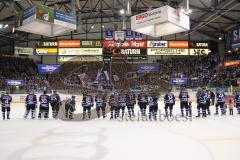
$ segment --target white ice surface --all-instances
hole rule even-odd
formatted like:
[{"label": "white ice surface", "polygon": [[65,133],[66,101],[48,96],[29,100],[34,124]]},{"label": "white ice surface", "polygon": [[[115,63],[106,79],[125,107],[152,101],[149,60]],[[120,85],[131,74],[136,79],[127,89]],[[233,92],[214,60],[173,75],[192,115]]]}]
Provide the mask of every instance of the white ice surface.
[{"label": "white ice surface", "polygon": [[[105,120],[102,119],[85,122],[64,122],[60,120],[23,120],[24,107],[23,104],[13,104],[12,109],[11,120],[7,121],[0,120],[0,160],[102,160],[160,160],[218,160],[240,160],[240,155],[239,151],[240,147],[240,115],[236,115],[236,109],[234,116],[212,116],[205,119],[198,119],[194,118],[186,122],[169,122],[167,121],[159,122],[117,121],[110,121],[109,117]],[[179,105],[177,104],[174,109],[174,113],[179,113]],[[76,110],[81,113],[81,108],[79,105]],[[197,109],[193,107],[194,112]],[[162,102],[160,108],[162,109]]]}]

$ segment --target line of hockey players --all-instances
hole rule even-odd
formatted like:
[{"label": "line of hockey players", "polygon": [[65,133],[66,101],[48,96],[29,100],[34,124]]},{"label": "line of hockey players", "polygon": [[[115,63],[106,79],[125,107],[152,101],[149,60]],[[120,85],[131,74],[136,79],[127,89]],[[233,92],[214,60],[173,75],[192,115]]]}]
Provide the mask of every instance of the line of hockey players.
[{"label": "line of hockey players", "polygon": [[[125,110],[127,107],[127,113],[130,119],[135,117],[134,108],[135,105],[138,104],[142,118],[147,117],[146,112],[148,106],[149,111],[148,114],[148,118],[156,120],[157,119],[158,107],[159,96],[154,92],[148,93],[142,92],[137,96],[132,92],[123,91],[112,93],[109,98],[108,103],[110,107],[110,119],[114,119],[123,118],[125,115]],[[201,88],[203,89],[198,90],[196,97],[197,101],[197,117],[207,117],[207,115],[211,115],[210,106],[214,104],[216,96],[216,110],[215,115],[219,115],[219,108],[222,115],[225,115],[227,111],[226,112],[225,93],[221,90],[217,90],[216,95],[213,92],[206,88]],[[87,93],[83,94],[82,104],[83,110],[83,115],[82,119],[91,118],[91,110],[95,102],[96,106],[97,117],[100,118],[102,112],[103,118],[106,118],[106,113],[107,95],[101,92],[98,92],[95,97]],[[40,104],[38,118],[49,118],[49,108],[51,104],[52,110],[53,118],[57,119],[59,110],[61,103],[61,99],[59,95],[56,91],[53,91],[53,94],[49,96],[45,91],[42,95],[41,94],[38,100]],[[181,116],[187,116],[192,117],[192,106],[188,92],[184,89],[182,89],[179,94]],[[32,90],[27,96],[25,100],[26,109],[24,117],[27,118],[31,112],[31,118],[34,120],[37,106],[37,97]],[[164,108],[166,117],[173,116],[172,111],[175,104],[175,97],[173,93],[172,94],[170,89],[164,96]],[[7,91],[6,94],[2,94],[0,97],[1,102],[3,119],[10,119],[10,105],[12,101],[12,98]],[[73,114],[76,109],[75,108],[76,105],[75,96],[73,96],[65,102],[65,114],[66,118],[73,119]],[[234,101],[239,115],[240,113],[240,93],[236,91]],[[232,116],[233,107],[229,107],[229,111]],[[229,106],[232,102],[229,99]]]}]

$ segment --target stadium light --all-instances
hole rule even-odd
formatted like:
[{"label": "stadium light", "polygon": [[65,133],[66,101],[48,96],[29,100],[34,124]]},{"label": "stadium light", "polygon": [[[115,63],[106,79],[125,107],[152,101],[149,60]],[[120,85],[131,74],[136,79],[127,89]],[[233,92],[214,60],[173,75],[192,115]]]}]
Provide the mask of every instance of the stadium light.
[{"label": "stadium light", "polygon": [[221,41],[222,39],[222,37],[217,38]]},{"label": "stadium light", "polygon": [[102,28],[105,28],[104,24],[103,26],[102,24]]},{"label": "stadium light", "polygon": [[126,10],[122,9],[118,12],[122,15],[126,12],[124,11]]},{"label": "stadium light", "polygon": [[93,26],[92,24],[91,29],[94,29],[94,25]]},{"label": "stadium light", "polygon": [[231,53],[233,51],[229,50],[228,49],[228,53]]}]

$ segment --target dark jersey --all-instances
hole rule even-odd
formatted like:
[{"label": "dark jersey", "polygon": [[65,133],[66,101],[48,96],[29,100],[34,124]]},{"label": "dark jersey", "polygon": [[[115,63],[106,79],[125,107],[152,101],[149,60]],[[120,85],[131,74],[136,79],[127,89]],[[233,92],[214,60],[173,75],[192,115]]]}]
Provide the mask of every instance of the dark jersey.
[{"label": "dark jersey", "polygon": [[148,98],[146,94],[139,94],[138,97],[138,103],[141,104],[148,104]]},{"label": "dark jersey", "polygon": [[207,102],[207,97],[205,92],[200,93],[198,96],[198,100],[196,101],[200,104],[206,104]]},{"label": "dark jersey", "polygon": [[51,98],[51,103],[54,104],[59,103],[60,102],[60,98],[59,94],[53,94],[49,97]]},{"label": "dark jersey", "polygon": [[175,96],[171,93],[167,93],[166,95],[165,93],[164,100],[165,104],[175,104]]},{"label": "dark jersey", "polygon": [[119,93],[117,100],[118,106],[126,106],[126,94],[122,94],[124,93],[120,94]]},{"label": "dark jersey", "polygon": [[4,95],[0,98],[2,105],[2,107],[10,107],[10,103],[12,102],[12,97],[9,95]]},{"label": "dark jersey", "polygon": [[126,97],[127,106],[132,106],[136,104],[136,99],[135,94],[131,93],[128,93]]},{"label": "dark jersey", "polygon": [[92,107],[93,105],[93,97],[90,95],[84,95],[82,101],[82,107]]},{"label": "dark jersey", "polygon": [[69,105],[73,108],[75,108],[76,103],[75,100],[76,99],[68,99],[65,104],[65,105]]},{"label": "dark jersey", "polygon": [[153,106],[158,105],[158,97],[156,96],[149,96],[148,101],[149,102],[149,106]]},{"label": "dark jersey", "polygon": [[181,93],[180,91],[179,98],[181,102],[188,102],[188,98],[189,98],[188,92],[182,91]]},{"label": "dark jersey", "polygon": [[210,103],[211,96],[211,92],[209,91],[208,91],[204,92],[204,93],[206,97],[206,101]]},{"label": "dark jersey", "polygon": [[235,96],[235,100],[236,104],[240,104],[240,94],[236,94]]},{"label": "dark jersey", "polygon": [[50,96],[46,95],[41,95],[39,98],[40,105],[43,107],[49,107],[50,100]]},{"label": "dark jersey", "polygon": [[96,107],[101,107],[106,105],[106,96],[102,94],[97,94],[95,97]]},{"label": "dark jersey", "polygon": [[30,105],[36,104],[37,102],[37,96],[34,94],[28,94],[26,98],[25,99],[25,104]]},{"label": "dark jersey", "polygon": [[225,96],[224,92],[220,92],[222,91],[216,93],[216,101],[222,103],[220,102],[225,102]]},{"label": "dark jersey", "polygon": [[112,106],[117,106],[117,96],[113,94],[112,93],[109,99],[109,105]]}]

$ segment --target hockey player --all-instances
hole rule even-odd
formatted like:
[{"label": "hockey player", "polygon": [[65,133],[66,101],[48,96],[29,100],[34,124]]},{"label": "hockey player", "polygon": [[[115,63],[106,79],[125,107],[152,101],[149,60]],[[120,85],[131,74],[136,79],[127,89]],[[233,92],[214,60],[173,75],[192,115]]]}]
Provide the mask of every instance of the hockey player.
[{"label": "hockey player", "polygon": [[126,101],[126,95],[124,91],[121,91],[119,95],[118,96],[118,102],[117,100],[118,106],[117,113],[114,113],[118,116],[116,117],[119,117],[120,111],[121,109],[122,115],[121,114],[123,120],[123,118],[125,113]]},{"label": "hockey player", "polygon": [[216,107],[216,111],[215,115],[218,115],[218,111],[219,107],[220,107],[222,115],[225,115],[226,114],[225,101],[225,93],[223,91],[219,90],[217,90],[216,97],[216,102],[217,100]]},{"label": "hockey player", "polygon": [[207,100],[206,91],[204,87],[203,89],[197,96],[197,111],[198,113],[196,117],[200,117],[201,115],[201,110],[202,112],[202,116],[205,117],[206,117],[206,106]]},{"label": "hockey player", "polygon": [[148,99],[149,105],[149,120],[152,120],[152,116],[153,118],[156,122],[157,118],[158,104],[158,98],[156,94],[157,93],[151,93],[151,94]]},{"label": "hockey player", "polygon": [[42,116],[46,119],[49,118],[49,110],[50,96],[48,96],[46,91],[44,91],[44,92],[39,98],[40,105],[39,109],[39,113],[38,118],[40,118],[41,120]]},{"label": "hockey player", "polygon": [[189,117],[192,117],[192,102],[190,100],[188,105],[189,113]]},{"label": "hockey player", "polygon": [[75,108],[76,103],[75,100],[75,96],[72,96],[71,98],[66,101],[65,106],[65,117],[70,119],[71,121],[73,118],[73,114],[76,109]]},{"label": "hockey player", "polygon": [[146,110],[148,103],[148,97],[146,93],[142,92],[138,95],[138,104],[140,108],[142,118],[146,116]]},{"label": "hockey player", "polygon": [[12,98],[9,94],[9,92],[7,92],[0,97],[0,98],[2,109],[3,120],[5,120],[6,116],[5,114],[7,111],[7,119],[10,119],[10,109],[11,111],[10,105],[12,101]]},{"label": "hockey player", "polygon": [[117,107],[117,93],[113,93],[110,95],[109,102],[109,103],[111,115],[110,119],[116,118],[116,115],[114,115],[115,108]]},{"label": "hockey player", "polygon": [[82,103],[83,111],[83,115],[82,119],[85,120],[86,116],[85,117],[86,114],[86,110],[88,113],[88,117],[90,120],[91,116],[91,109],[93,106],[93,97],[90,95],[86,93],[84,93],[83,96]]},{"label": "hockey player", "polygon": [[129,91],[126,97],[127,106],[128,112],[130,119],[135,116],[134,111],[134,106],[136,103],[136,98],[134,93],[130,91],[130,93]]},{"label": "hockey player", "polygon": [[210,107],[211,103],[211,92],[207,87],[206,89],[205,95],[206,97],[206,111],[207,115],[211,115]]},{"label": "hockey player", "polygon": [[50,96],[51,100],[50,102],[52,109],[52,114],[53,118],[57,119],[60,105],[61,105],[61,100],[59,94],[55,91],[52,92],[54,93]]},{"label": "hockey player", "polygon": [[210,93],[211,97],[211,105],[213,106],[215,103],[215,96],[214,92],[210,91],[211,95]]},{"label": "hockey player", "polygon": [[37,97],[34,93],[34,91],[30,91],[30,92],[25,99],[26,110],[24,116],[25,120],[27,118],[31,110],[31,118],[34,119],[35,119],[35,114],[37,102]]},{"label": "hockey player", "polygon": [[167,118],[168,116],[168,108],[170,113],[170,115],[169,113],[170,117],[172,117],[172,113],[173,107],[175,104],[175,97],[173,93],[172,94],[170,88],[167,93],[166,93],[164,97],[165,109],[164,107],[165,111],[165,114]]},{"label": "hockey player", "polygon": [[105,96],[102,92],[98,92],[96,96],[95,95],[96,109],[98,118],[100,118],[100,111],[101,109],[102,113],[104,119],[106,117],[105,113],[106,103],[106,94]]},{"label": "hockey player", "polygon": [[240,114],[240,96],[239,92],[236,92],[235,99],[236,106],[238,114]]},{"label": "hockey player", "polygon": [[181,90],[179,95],[180,103],[181,115],[183,118],[184,114],[184,108],[186,111],[186,116],[188,116],[189,111],[188,102],[189,96],[188,92],[183,89],[184,90]]}]

